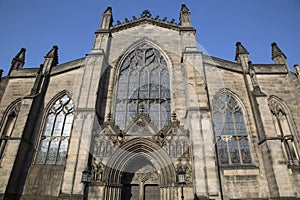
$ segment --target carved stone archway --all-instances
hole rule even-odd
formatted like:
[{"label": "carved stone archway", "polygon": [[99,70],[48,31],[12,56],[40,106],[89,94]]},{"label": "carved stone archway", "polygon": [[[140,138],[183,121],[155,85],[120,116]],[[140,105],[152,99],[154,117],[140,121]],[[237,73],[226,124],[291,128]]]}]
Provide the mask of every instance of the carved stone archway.
[{"label": "carved stone archway", "polygon": [[135,138],[126,142],[117,149],[111,157],[103,174],[104,174],[103,180],[106,186],[105,191],[105,199],[127,199],[125,200],[134,199],[140,200],[155,199],[174,199],[172,195],[174,187],[172,188],[176,182],[176,170],[168,154],[158,145],[148,139],[142,138]]},{"label": "carved stone archway", "polygon": [[151,162],[146,158],[142,156],[137,156],[127,165],[124,172],[123,171],[122,182],[121,199],[124,200],[141,199],[145,200],[147,199],[156,200],[160,200],[160,193],[158,185],[159,178],[159,174]]}]

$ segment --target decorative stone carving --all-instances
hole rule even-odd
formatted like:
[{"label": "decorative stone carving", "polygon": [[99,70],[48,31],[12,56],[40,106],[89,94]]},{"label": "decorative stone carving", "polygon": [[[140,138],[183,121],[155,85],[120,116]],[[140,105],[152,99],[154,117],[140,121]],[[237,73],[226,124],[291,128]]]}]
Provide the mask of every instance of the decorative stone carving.
[{"label": "decorative stone carving", "polygon": [[168,127],[165,129],[159,132],[156,136],[156,143],[158,143],[168,154],[171,158],[174,158],[189,157],[189,135],[187,131],[183,129],[184,128],[180,126],[180,122],[177,120],[176,113],[172,112],[172,120]]},{"label": "decorative stone carving", "polygon": [[140,169],[136,172],[132,178],[132,179],[131,183],[136,184],[140,184],[141,182],[149,184],[157,184],[158,182],[158,173],[152,166],[146,165],[146,166]]},{"label": "decorative stone carving", "polygon": [[121,21],[117,20],[116,25],[112,26],[109,30],[112,32],[121,30],[126,29],[135,25],[136,24],[144,23],[148,23],[153,24],[158,26],[175,30],[178,30],[185,29],[185,31],[188,26],[190,30],[195,30],[191,27],[190,18],[190,14],[189,10],[188,10],[185,5],[184,13],[183,11],[182,18],[182,22],[184,22],[180,24],[175,22],[175,19],[171,19],[170,21],[167,21],[167,17],[165,17],[161,19],[159,19],[159,14],[154,17],[152,17],[152,15],[149,10],[145,10],[141,13],[139,18],[132,16],[132,20],[128,20],[128,18],[124,18],[124,22],[119,22]]},{"label": "decorative stone carving", "polygon": [[104,166],[101,162],[101,161],[94,158],[92,164],[92,168],[91,172],[92,176],[92,180],[97,182],[101,182],[102,180],[104,170]]},{"label": "decorative stone carving", "polygon": [[115,149],[115,145],[120,145],[123,141],[123,136],[122,132],[116,132],[110,127],[108,126],[103,129],[103,130],[96,132],[94,136],[92,141],[93,145],[93,150],[92,154],[98,158],[102,158],[111,156]]},{"label": "decorative stone carving", "polygon": [[274,115],[278,115],[280,113],[285,114],[285,112],[281,105],[275,100],[273,99],[270,101],[269,101],[268,105],[271,111]]},{"label": "decorative stone carving", "polygon": [[149,10],[144,10],[140,16],[142,17],[140,18],[146,17],[151,18],[152,15]]},{"label": "decorative stone carving", "polygon": [[251,61],[249,61],[248,64],[249,68],[249,72],[251,80],[254,90],[254,94],[256,94],[257,95],[262,94],[261,90],[259,86],[255,70],[253,66]]}]

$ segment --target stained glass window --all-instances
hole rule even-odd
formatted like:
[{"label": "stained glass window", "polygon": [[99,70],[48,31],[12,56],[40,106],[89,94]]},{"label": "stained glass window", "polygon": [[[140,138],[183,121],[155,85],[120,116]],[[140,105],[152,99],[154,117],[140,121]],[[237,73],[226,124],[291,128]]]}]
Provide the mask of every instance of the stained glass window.
[{"label": "stained glass window", "polygon": [[73,101],[66,95],[59,99],[54,103],[50,109],[47,114],[46,122],[44,126],[43,134],[42,134],[40,142],[38,151],[35,162],[37,164],[46,164],[61,165],[65,165],[70,136],[74,117],[73,111],[74,107]]},{"label": "stained glass window", "polygon": [[143,111],[149,115],[153,124],[159,129],[161,129],[170,122],[170,83],[169,74],[166,61],[160,52],[147,44],[141,44],[126,57],[121,66],[118,81],[118,85],[116,97],[115,116],[115,124],[124,130],[132,122],[132,118],[136,116],[139,111],[139,108],[142,104],[144,109]]},{"label": "stained glass window", "polygon": [[249,147],[247,134],[242,111],[236,99],[224,91],[213,99],[213,117],[214,129],[216,136],[218,152],[219,161],[221,165],[238,165],[251,164],[251,159]]}]

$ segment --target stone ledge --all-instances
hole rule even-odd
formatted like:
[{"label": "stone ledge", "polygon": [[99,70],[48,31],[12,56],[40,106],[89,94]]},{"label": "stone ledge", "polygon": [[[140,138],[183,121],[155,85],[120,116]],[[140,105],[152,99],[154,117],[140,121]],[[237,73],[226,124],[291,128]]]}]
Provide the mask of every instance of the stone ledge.
[{"label": "stone ledge", "polygon": [[259,175],[259,168],[255,166],[251,165],[247,166],[232,166],[220,167],[223,172],[224,176],[248,176]]},{"label": "stone ledge", "polygon": [[42,200],[40,199],[45,200],[82,200],[83,196],[81,195],[61,195],[57,197],[53,196],[29,196],[25,195],[21,197],[20,200]]}]

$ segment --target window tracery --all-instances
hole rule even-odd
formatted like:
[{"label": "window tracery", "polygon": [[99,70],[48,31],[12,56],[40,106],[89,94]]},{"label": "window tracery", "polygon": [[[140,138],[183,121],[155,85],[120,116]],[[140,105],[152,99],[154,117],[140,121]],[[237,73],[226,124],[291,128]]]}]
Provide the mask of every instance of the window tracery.
[{"label": "window tracery", "polygon": [[40,142],[38,151],[35,162],[37,164],[48,164],[61,165],[65,165],[71,131],[74,117],[73,111],[74,107],[73,101],[66,95],[56,101],[49,110],[47,114],[46,120]]},{"label": "window tracery", "polygon": [[145,43],[140,45],[127,56],[123,62],[120,69],[116,98],[115,115],[115,123],[120,129],[124,129],[131,123],[132,119],[136,115],[139,110],[138,108],[142,105],[145,113],[149,114],[152,122],[159,130],[169,123],[171,118],[170,109],[170,80],[166,61],[159,51]]},{"label": "window tracery", "polygon": [[241,108],[236,100],[230,95],[225,91],[213,98],[213,119],[217,145],[219,161],[221,165],[240,165],[251,164],[251,159],[249,147],[248,138],[243,115]]},{"label": "window tracery", "polygon": [[299,155],[296,147],[294,135],[293,133],[292,122],[289,118],[287,108],[284,107],[283,104],[274,98],[269,101],[269,108],[272,114],[273,120],[273,121],[277,135],[279,135],[282,139],[282,145],[287,162],[292,165],[299,165],[300,163],[299,159]]}]

